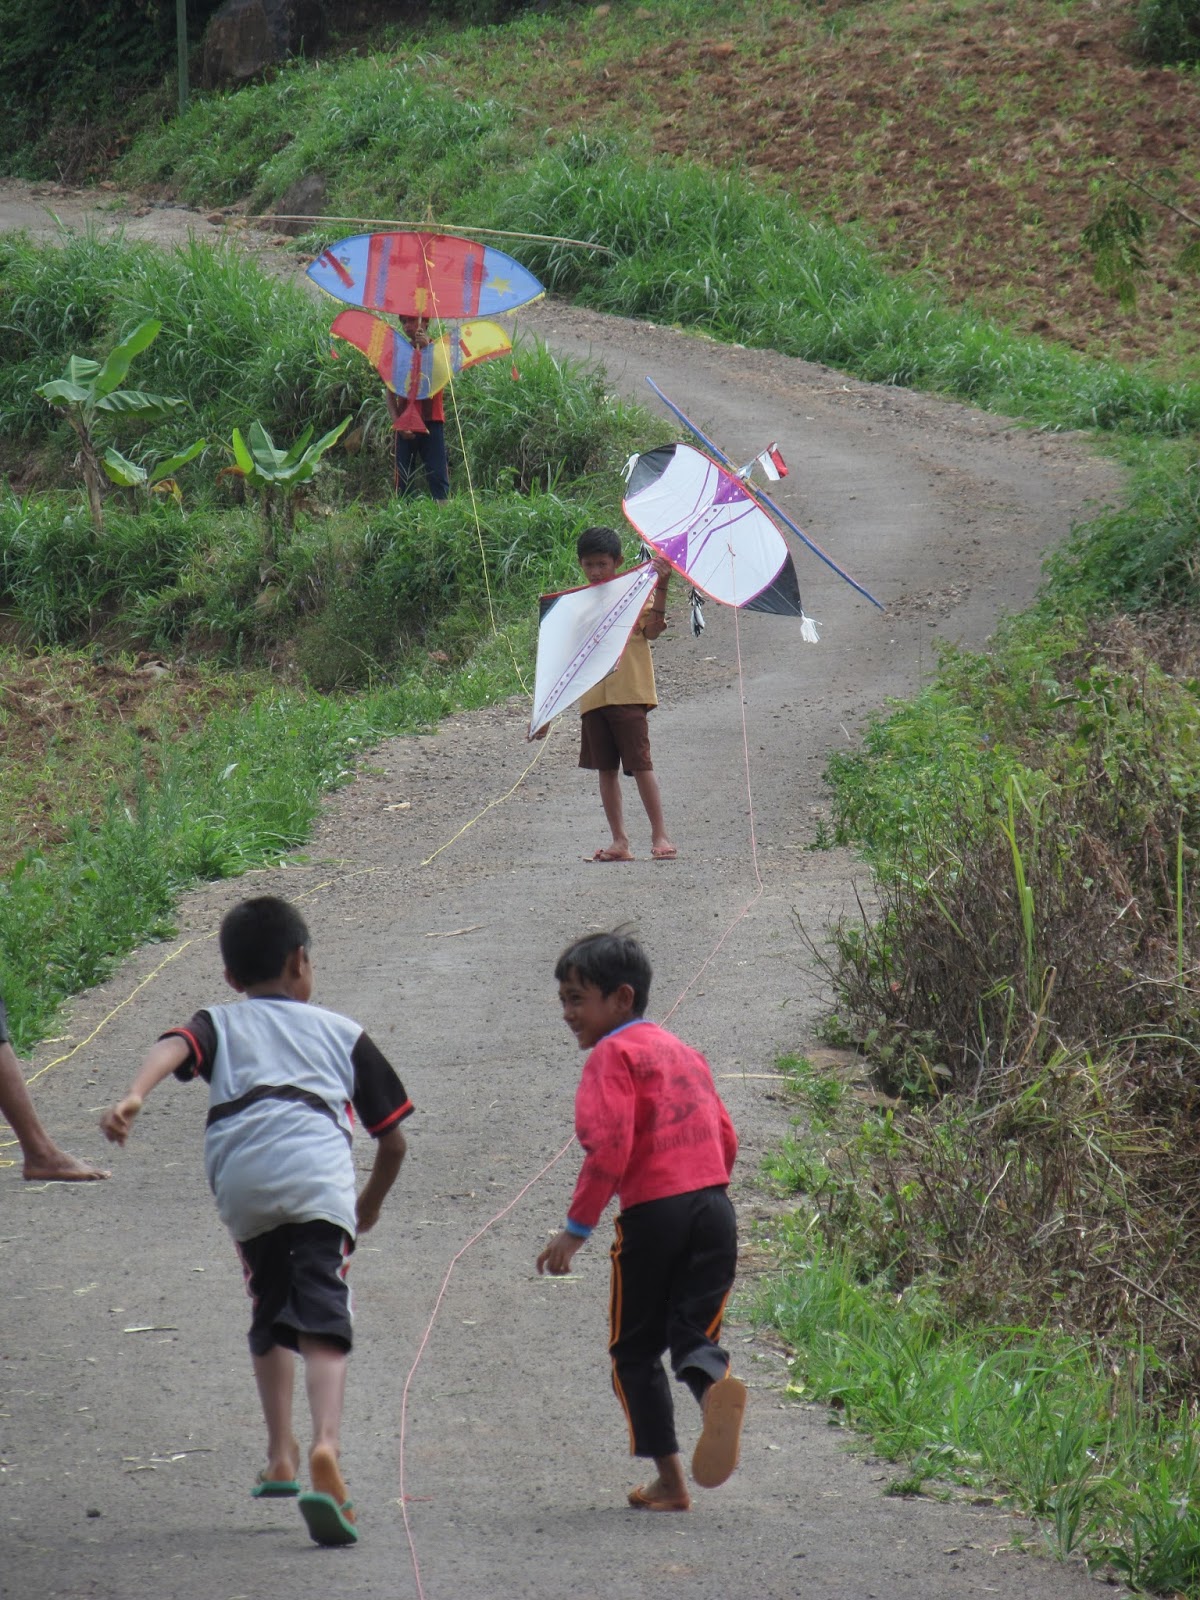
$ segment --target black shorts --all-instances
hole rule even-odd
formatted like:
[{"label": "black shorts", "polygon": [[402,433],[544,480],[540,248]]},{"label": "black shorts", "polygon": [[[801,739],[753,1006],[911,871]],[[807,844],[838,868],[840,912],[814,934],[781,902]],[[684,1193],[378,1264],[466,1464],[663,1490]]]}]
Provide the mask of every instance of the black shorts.
[{"label": "black shorts", "polygon": [[652,770],[646,707],[639,705],[607,705],[585,712],[581,719],[581,742],[579,766],[591,770],[614,770],[623,765],[626,776],[634,776],[639,772]]},{"label": "black shorts", "polygon": [[285,1224],[237,1245],[253,1307],[249,1344],[252,1355],[265,1355],[278,1344],[296,1352],[301,1334],[311,1335],[339,1345],[347,1352],[352,1348],[352,1310],[346,1276],[353,1242],[343,1229],[326,1219]]}]

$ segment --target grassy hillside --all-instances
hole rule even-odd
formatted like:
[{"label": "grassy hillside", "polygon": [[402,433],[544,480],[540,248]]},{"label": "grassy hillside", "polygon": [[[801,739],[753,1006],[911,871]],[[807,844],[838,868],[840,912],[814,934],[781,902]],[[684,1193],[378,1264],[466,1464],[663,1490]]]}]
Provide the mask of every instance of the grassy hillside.
[{"label": "grassy hillside", "polygon": [[[1200,217],[1200,79],[1195,72],[1146,66],[1133,55],[1131,0],[956,0],[916,5],[899,0],[765,0],[663,0],[653,7],[624,3],[525,17],[501,29],[386,33],[369,41],[379,58],[445,95],[446,120],[429,148],[388,140],[383,103],[366,88],[364,104],[344,103],[322,132],[310,135],[297,123],[228,122],[224,153],[192,143],[186,161],[157,163],[145,139],[123,170],[195,200],[273,202],[283,186],[273,175],[314,168],[330,173],[332,211],[393,215],[396,187],[437,216],[454,195],[464,143],[486,173],[586,129],[590,138],[619,133],[638,155],[677,158],[743,177],[787,197],[811,216],[851,229],[896,270],[917,272],[945,298],[1083,351],[1152,360],[1171,376],[1193,372],[1200,353],[1200,287],[1176,262],[1192,231],[1178,212]],[[1122,176],[1144,183],[1178,211],[1139,197],[1150,218],[1145,280],[1137,312],[1125,312],[1095,284],[1081,234],[1103,197],[1120,189]],[[323,79],[299,74],[290,84],[295,101],[326,90],[340,69],[330,56]]]}]

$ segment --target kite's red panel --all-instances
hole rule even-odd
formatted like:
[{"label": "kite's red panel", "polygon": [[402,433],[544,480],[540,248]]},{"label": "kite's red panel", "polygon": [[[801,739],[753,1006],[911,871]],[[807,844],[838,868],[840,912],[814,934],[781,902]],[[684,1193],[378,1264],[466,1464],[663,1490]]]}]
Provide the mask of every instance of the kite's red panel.
[{"label": "kite's red panel", "polygon": [[402,315],[414,313],[422,317],[457,318],[477,315],[483,278],[484,249],[473,241],[420,234],[377,234],[370,237],[364,295],[364,304]]},{"label": "kite's red panel", "polygon": [[352,236],[331,246],[308,268],[308,276],[328,293],[352,305],[399,315],[445,320],[494,315],[511,310],[544,294],[543,286],[524,267],[504,253],[468,239],[432,233],[399,232]]}]

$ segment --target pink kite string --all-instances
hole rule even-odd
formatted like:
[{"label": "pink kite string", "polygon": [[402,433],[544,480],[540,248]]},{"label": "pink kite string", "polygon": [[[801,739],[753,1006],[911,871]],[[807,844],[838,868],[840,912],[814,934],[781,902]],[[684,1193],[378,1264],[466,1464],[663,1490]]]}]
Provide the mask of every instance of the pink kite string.
[{"label": "pink kite string", "polygon": [[408,1498],[406,1492],[405,1449],[409,1390],[429,1340],[452,1275],[459,1260],[499,1221],[514,1208],[529,1190],[562,1159],[574,1142],[573,1135],[549,1162],[524,1185],[512,1199],[461,1246],[448,1265],[415,1356],[405,1381],[402,1397],[399,1448],[400,1503],[418,1597],[425,1600],[425,1593],[421,1580],[419,1564],[408,1511]]},{"label": "pink kite string", "polygon": [[[573,1135],[549,1162],[530,1178],[512,1199],[459,1248],[448,1265],[403,1388],[400,1420],[399,1459],[400,1504],[418,1600],[426,1600],[408,1508],[406,1485],[406,1451],[408,1404],[410,1388],[430,1338],[452,1275],[460,1259],[498,1222],[564,1157],[575,1141]],[[751,778],[743,663],[740,642],[739,608],[734,607],[735,646],[742,730],[744,769],[748,806],[751,861],[757,886],[756,891],[729,923],[698,970],[681,991],[663,1019],[671,1017],[710,965],[735,929],[766,891],[759,868],[755,817]]]}]

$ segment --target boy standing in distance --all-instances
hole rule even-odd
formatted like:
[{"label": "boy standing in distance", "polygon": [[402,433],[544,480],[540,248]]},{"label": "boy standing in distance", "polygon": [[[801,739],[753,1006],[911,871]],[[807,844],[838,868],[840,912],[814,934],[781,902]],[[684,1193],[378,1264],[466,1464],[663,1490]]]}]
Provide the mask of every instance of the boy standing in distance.
[{"label": "boy standing in distance", "polygon": [[50,1136],[38,1116],[9,1037],[4,1001],[0,996],[0,1114],[11,1126],[23,1154],[23,1176],[26,1181],[76,1182],[101,1180],[110,1176],[107,1171],[80,1160],[61,1149]]},{"label": "boy standing in distance", "polygon": [[673,1371],[701,1405],[704,1423],[692,1460],[692,1478],[702,1487],[719,1487],[736,1467],[747,1389],[729,1373],[729,1358],[718,1343],[725,1304],[734,1281],[737,1255],[736,1218],[726,1190],[737,1152],[737,1137],[704,1057],[644,1017],[651,977],[650,963],[636,940],[620,933],[591,935],[566,949],[554,969],[564,1018],[587,1057],[576,1096],[574,1127],[585,1156],[565,1226],[537,1258],[538,1273],[565,1274],[614,1193],[621,1202],[611,1254],[610,1339],[614,1390],[627,1416],[632,1454],[654,1458],[656,1478],[628,1493],[630,1506],[655,1511],[687,1511],[691,1504],[677,1443],[670,1389],[661,1357],[669,1348]]},{"label": "boy standing in distance", "polygon": [[[353,1322],[345,1277],[356,1234],[373,1228],[407,1151],[400,1123],[414,1110],[401,1083],[381,1053],[356,1022],[309,1004],[313,985],[308,929],[297,911],[284,900],[266,895],[244,901],[227,913],[219,932],[226,982],[246,998],[198,1011],[185,1026],[169,1029],[148,1052],[126,1096],[102,1115],[101,1126],[109,1140],[124,1145],[148,1092],[172,1074],[185,1081],[200,1076],[211,1086],[205,1138],[206,1175],[242,1260],[253,1308],[248,1344],[267,1431],[267,1464],[251,1490],[255,1498],[298,1496],[299,1447],[291,1426],[295,1352],[302,1358],[314,1437],[309,1458],[311,1490],[298,1501],[313,1541],[328,1545],[355,1543],[359,1532],[339,1466],[340,1430]],[[350,1106],[376,1141],[374,1164],[362,1192],[356,1196]]]},{"label": "boy standing in distance", "polygon": [[[666,830],[658,781],[652,767],[646,713],[658,704],[649,642],[664,632],[669,565],[661,556],[652,561],[659,578],[615,669],[580,700],[582,722],[579,767],[598,771],[601,800],[612,837],[609,845],[596,850],[592,859],[600,863],[633,860],[624,822],[620,783],[621,769],[634,778],[651,827],[653,859],[672,860],[678,853]],[[589,585],[614,579],[622,557],[621,539],[612,527],[586,528],[577,539],[577,557]]]},{"label": "boy standing in distance", "polygon": [[[407,404],[407,396],[395,394],[390,387],[385,387],[385,395],[394,428],[394,491],[402,497],[417,494],[417,464],[422,463],[430,496],[437,501],[448,499],[450,490],[444,431],[444,403],[441,391],[417,403],[427,431],[423,433],[401,430],[396,426]],[[414,317],[401,318],[404,335],[416,350],[423,350],[431,343],[427,319]]]}]

